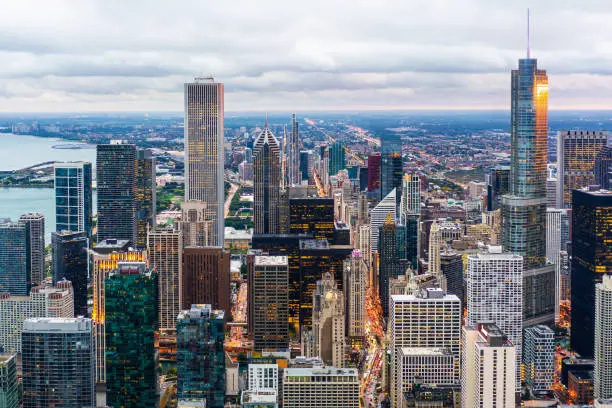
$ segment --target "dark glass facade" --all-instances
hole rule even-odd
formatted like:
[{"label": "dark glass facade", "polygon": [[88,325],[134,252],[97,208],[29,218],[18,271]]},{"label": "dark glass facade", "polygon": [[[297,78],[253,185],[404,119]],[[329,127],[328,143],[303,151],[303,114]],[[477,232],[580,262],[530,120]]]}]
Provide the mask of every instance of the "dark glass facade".
[{"label": "dark glass facade", "polygon": [[97,236],[97,242],[109,239],[129,240],[133,245],[136,241],[136,203],[135,196],[136,192],[135,173],[136,151],[135,145],[125,144],[97,145],[97,205],[98,209]]},{"label": "dark glass facade", "polygon": [[612,193],[606,192],[593,192],[574,190],[572,197],[572,248],[571,271],[571,338],[572,348],[584,358],[593,358],[594,351],[595,291],[595,284],[601,282],[601,275],[612,273]]},{"label": "dark glass facade", "polygon": [[30,250],[30,243],[29,230],[25,224],[19,223],[14,223],[7,220],[0,220],[0,292],[8,292],[15,296],[28,296],[32,284],[31,273]]},{"label": "dark glass facade", "polygon": [[604,189],[608,190],[612,189],[612,147],[604,147],[598,156],[595,158],[594,171],[595,176],[594,183]]},{"label": "dark glass facade", "polygon": [[92,167],[90,162],[71,162],[69,163],[57,163],[54,170],[55,180],[56,220],[56,231],[84,231],[90,236],[92,228],[93,200],[92,199]]},{"label": "dark glass facade", "polygon": [[289,220],[289,230],[290,234],[313,234],[315,239],[333,241],[334,235],[334,202],[333,198],[298,198],[289,200],[289,209],[290,213]]},{"label": "dark glass facade", "polygon": [[396,189],[396,199],[399,205],[402,193],[403,166],[402,153],[402,144],[400,135],[389,135],[381,139],[380,184],[380,200],[387,196],[393,189]]},{"label": "dark glass facade", "polygon": [[454,252],[442,252],[440,255],[440,268],[442,274],[446,280],[447,293],[456,295],[461,301],[462,307],[466,304],[465,299],[464,290],[463,267],[463,260],[461,254]]},{"label": "dark glass facade", "polygon": [[107,405],[111,407],[156,407],[158,402],[157,387],[157,362],[155,346],[155,331],[158,317],[157,308],[157,275],[146,270],[144,263],[119,262],[117,269],[111,272],[105,280],[106,381],[107,387]]},{"label": "dark glass facade", "polygon": [[387,318],[389,309],[389,282],[391,278],[395,278],[404,274],[408,264],[406,257],[406,228],[403,226],[397,226],[389,219],[380,229],[378,247],[378,252],[380,257],[379,266],[379,279],[378,286],[383,315]]},{"label": "dark glass facade", "polygon": [[75,316],[87,316],[87,295],[88,273],[88,239],[86,231],[78,232],[63,231],[63,232],[52,232],[53,286],[63,279],[72,282],[74,298],[74,310]]},{"label": "dark glass facade", "polygon": [[501,204],[501,197],[509,192],[509,188],[510,166],[501,166],[491,169],[491,170],[488,176],[487,191],[487,210],[492,211],[499,209]]},{"label": "dark glass facade", "polygon": [[346,169],[345,158],[345,152],[343,146],[339,142],[335,142],[330,146],[328,147],[329,155],[329,162],[328,173],[330,176],[335,175],[341,170]]},{"label": "dark glass facade", "polygon": [[312,163],[312,151],[300,151],[299,168],[301,175],[301,179],[302,181],[307,180],[309,180],[309,167]]},{"label": "dark glass facade", "polygon": [[206,399],[206,406],[213,408],[224,408],[226,382],[225,373],[224,331],[224,311],[212,310],[211,305],[192,305],[190,309],[180,312],[177,321],[177,376],[178,399]]},{"label": "dark glass facade", "polygon": [[378,192],[380,189],[380,184],[381,172],[380,174],[381,166],[381,157],[379,153],[368,156],[368,192]]},{"label": "dark glass facade", "polygon": [[144,249],[147,245],[147,230],[156,226],[155,218],[156,214],[156,162],[150,150],[138,150],[135,166],[135,191],[136,213],[136,228],[137,232],[136,245],[137,249]]}]

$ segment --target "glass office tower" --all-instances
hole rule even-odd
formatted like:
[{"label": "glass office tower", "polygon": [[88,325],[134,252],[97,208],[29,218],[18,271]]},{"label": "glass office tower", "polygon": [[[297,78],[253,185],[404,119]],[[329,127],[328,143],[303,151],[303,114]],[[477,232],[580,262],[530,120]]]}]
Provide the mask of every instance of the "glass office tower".
[{"label": "glass office tower", "polygon": [[62,231],[62,232],[52,232],[53,286],[64,279],[72,282],[74,298],[74,312],[75,316],[87,316],[88,312],[87,307],[88,262],[88,247],[89,242],[85,231],[80,232]]},{"label": "glass office tower", "polygon": [[29,229],[26,224],[13,222],[7,219],[0,219],[0,292],[9,292],[13,295],[18,296],[28,296],[32,284],[30,255],[31,257]]},{"label": "glass office tower", "polygon": [[54,167],[54,179],[56,206],[56,231],[60,232],[66,230],[75,232],[80,231],[85,231],[90,237],[92,225],[92,214],[93,210],[92,197],[92,167],[90,162],[65,162],[63,163],[56,163]]},{"label": "glass office tower", "polygon": [[389,194],[394,189],[396,189],[396,198],[398,205],[402,195],[403,162],[402,159],[402,144],[400,135],[389,135],[381,139],[380,179],[380,198],[381,200]]}]

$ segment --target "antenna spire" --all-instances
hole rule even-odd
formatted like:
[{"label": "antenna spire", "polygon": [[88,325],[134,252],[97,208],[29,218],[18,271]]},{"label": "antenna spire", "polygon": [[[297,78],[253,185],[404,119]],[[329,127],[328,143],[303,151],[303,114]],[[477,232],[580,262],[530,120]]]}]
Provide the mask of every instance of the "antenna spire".
[{"label": "antenna spire", "polygon": [[530,10],[528,7],[527,12],[527,59],[530,59],[530,15]]},{"label": "antenna spire", "polygon": [[265,128],[268,128],[268,114],[266,111],[265,118]]}]

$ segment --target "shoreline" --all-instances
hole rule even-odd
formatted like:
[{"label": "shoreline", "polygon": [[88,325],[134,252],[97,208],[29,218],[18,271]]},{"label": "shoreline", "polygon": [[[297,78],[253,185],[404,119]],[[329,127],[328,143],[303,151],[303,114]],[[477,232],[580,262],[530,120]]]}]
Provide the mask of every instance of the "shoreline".
[{"label": "shoreline", "polygon": [[4,184],[0,183],[0,188],[27,188],[36,189],[49,188],[53,189],[54,188],[54,184],[53,183],[49,184],[42,184],[38,185],[30,184],[22,184],[24,185],[16,184]]}]

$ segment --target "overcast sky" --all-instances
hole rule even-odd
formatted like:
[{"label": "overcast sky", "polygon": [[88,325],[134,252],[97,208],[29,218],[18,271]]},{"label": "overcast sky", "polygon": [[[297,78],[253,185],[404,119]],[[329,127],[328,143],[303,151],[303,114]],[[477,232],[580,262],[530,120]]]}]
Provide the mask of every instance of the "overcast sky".
[{"label": "overcast sky", "polygon": [[539,66],[548,70],[550,85],[550,106],[554,109],[612,109],[612,1],[608,0],[278,0],[112,0],[58,1],[3,0],[0,4],[0,112],[151,111],[156,110],[179,111],[183,109],[182,85],[196,74],[212,74],[226,85],[226,111],[358,109],[491,109],[506,109],[509,105],[510,71],[526,53],[526,8],[532,7],[532,55],[538,58]]}]

